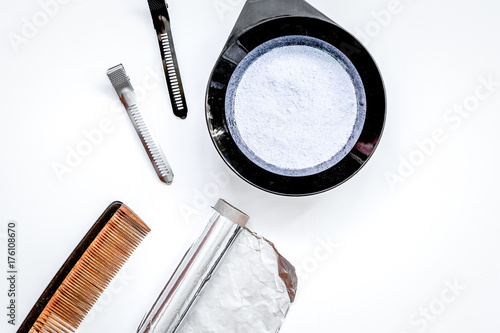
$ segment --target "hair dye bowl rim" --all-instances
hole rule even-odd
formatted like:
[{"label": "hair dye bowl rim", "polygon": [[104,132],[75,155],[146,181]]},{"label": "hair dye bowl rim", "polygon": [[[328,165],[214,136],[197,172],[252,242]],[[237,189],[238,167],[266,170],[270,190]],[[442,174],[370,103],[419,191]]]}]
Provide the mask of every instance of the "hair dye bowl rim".
[{"label": "hair dye bowl rim", "polygon": [[[271,193],[288,196],[305,196],[325,192],[347,181],[361,169],[372,155],[379,142],[385,122],[385,91],[379,71],[371,56],[354,37],[335,24],[319,18],[292,16],[273,18],[248,28],[238,36],[231,36],[215,66],[210,78],[206,98],[206,113],[208,129],[217,151],[229,167],[244,180],[258,188]],[[247,54],[262,44],[279,37],[296,35],[313,37],[329,44],[342,52],[354,66],[361,78],[366,98],[366,118],[360,135],[353,148],[336,164],[321,172],[305,176],[291,176],[281,175],[268,171],[251,161],[239,148],[231,134],[226,119],[225,101],[227,89],[232,76],[238,65]]]}]

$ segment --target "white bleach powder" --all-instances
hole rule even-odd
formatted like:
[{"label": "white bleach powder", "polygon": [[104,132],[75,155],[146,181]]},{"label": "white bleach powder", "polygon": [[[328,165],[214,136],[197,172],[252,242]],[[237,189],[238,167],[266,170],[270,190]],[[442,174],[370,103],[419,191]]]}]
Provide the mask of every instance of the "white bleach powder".
[{"label": "white bleach powder", "polygon": [[286,176],[303,176],[318,173],[327,169],[339,162],[352,148],[359,137],[365,118],[365,98],[364,91],[359,75],[350,61],[333,46],[317,39],[301,36],[289,36],[275,39],[262,45],[251,53],[242,61],[231,79],[226,97],[226,115],[231,133],[236,143],[249,159],[266,170]]}]

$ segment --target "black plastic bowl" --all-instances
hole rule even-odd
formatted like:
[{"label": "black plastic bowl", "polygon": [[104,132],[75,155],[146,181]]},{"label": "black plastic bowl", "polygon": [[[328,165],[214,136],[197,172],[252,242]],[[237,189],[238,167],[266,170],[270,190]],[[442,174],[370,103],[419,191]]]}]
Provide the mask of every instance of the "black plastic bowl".
[{"label": "black plastic bowl", "polygon": [[[337,25],[320,15],[316,17],[304,16],[290,16],[271,18],[250,26],[238,33],[233,33],[216,64],[210,78],[206,96],[206,113],[208,129],[214,144],[221,157],[233,171],[250,184],[271,193],[289,196],[305,196],[319,193],[332,189],[349,179],[361,169],[372,155],[380,139],[384,126],[386,110],[385,92],[381,76],[374,61],[365,48],[352,36]],[[228,85],[237,66],[246,55],[261,44],[279,37],[295,35],[314,37],[330,44],[342,52],[353,64],[361,77],[366,97],[366,116],[360,136],[354,146],[343,159],[325,171],[316,174],[300,177],[279,175],[268,171],[253,163],[238,147],[230,133],[226,119],[225,101]]]}]

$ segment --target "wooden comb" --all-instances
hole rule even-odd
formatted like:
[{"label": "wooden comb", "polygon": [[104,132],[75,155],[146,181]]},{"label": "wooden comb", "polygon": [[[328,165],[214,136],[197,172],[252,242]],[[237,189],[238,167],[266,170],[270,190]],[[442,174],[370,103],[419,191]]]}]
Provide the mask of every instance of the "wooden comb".
[{"label": "wooden comb", "polygon": [[50,333],[59,333],[74,332],[116,274],[142,240],[150,231],[149,227],[131,210],[121,202],[114,202],[109,206],[75,249],[52,280],[28,315],[17,332],[22,333],[33,333],[37,332]]}]

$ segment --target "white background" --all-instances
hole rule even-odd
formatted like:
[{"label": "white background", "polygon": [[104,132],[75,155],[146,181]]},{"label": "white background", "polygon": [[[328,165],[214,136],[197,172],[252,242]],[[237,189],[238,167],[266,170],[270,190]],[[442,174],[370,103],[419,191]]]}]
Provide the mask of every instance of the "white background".
[{"label": "white background", "polygon": [[[115,1],[75,0],[59,5],[57,13],[44,22],[40,2],[31,1],[4,1],[0,16],[0,106],[2,129],[0,133],[0,268],[0,332],[10,333],[17,330],[7,323],[6,244],[7,221],[14,220],[18,225],[18,248],[17,321],[19,325],[63,262],[109,203],[121,199],[146,221],[153,230],[126,264],[120,276],[81,327],[80,332],[133,332],[169,277],[185,250],[205,223],[211,206],[221,196],[250,215],[250,228],[272,241],[300,272],[299,291],[282,329],[283,333],[312,332],[378,333],[447,332],[499,333],[500,277],[498,142],[500,84],[485,87],[480,78],[500,82],[499,1],[489,0],[409,0],[394,8],[389,0],[338,1],[310,0],[311,4],[362,40],[378,63],[387,88],[388,118],[380,146],[366,167],[349,182],[327,193],[307,198],[285,198],[258,191],[232,173],[217,154],[206,129],[204,104],[205,90],[209,75],[244,3],[240,0],[171,0],[169,12],[190,112],[186,121],[173,116],[168,99],[156,40],[146,0]],[[173,186],[160,183],[107,77],[106,69],[123,62],[136,90],[146,91],[139,105],[175,171]],[[53,164],[65,164],[69,149],[75,149],[86,140],[84,132],[94,130],[107,118],[113,127],[93,149],[58,179]],[[40,28],[16,48],[9,40],[15,34],[22,38],[24,20],[35,17]],[[446,137],[437,144],[426,144],[425,155],[416,143],[428,140],[436,130]],[[452,109],[465,103],[471,111],[459,117]],[[448,285],[457,284],[467,289],[453,292]],[[411,168],[406,163],[420,164]]]}]

